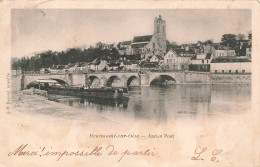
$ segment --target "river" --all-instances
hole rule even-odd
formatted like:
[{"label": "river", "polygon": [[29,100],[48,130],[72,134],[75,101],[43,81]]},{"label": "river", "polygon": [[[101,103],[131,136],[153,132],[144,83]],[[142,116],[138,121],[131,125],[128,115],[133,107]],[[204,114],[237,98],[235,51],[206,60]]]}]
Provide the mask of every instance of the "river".
[{"label": "river", "polygon": [[74,97],[50,97],[51,100],[55,100],[56,102],[66,104],[73,107],[83,109],[87,112],[96,112],[108,118],[123,118],[134,120],[152,120],[158,122],[167,122],[167,120],[177,119],[181,117],[194,117],[201,115],[210,117],[219,114],[239,114],[249,112],[251,108],[251,85],[198,85],[176,85],[169,87],[135,87],[129,88],[130,97],[129,101],[124,101],[104,100],[102,101],[94,99],[82,99]]}]

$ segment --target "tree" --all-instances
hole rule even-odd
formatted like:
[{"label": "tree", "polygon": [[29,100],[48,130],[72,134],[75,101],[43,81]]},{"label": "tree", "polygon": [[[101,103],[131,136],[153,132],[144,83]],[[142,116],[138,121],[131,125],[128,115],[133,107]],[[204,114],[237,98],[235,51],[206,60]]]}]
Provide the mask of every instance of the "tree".
[{"label": "tree", "polygon": [[243,34],[238,34],[237,36],[238,40],[245,40],[246,38],[247,37]]},{"label": "tree", "polygon": [[252,40],[252,34],[251,30],[248,34],[248,39],[251,40]]},{"label": "tree", "polygon": [[178,46],[177,42],[174,41],[170,43],[172,46]]},{"label": "tree", "polygon": [[209,45],[213,44],[213,40],[209,39],[205,41],[204,44],[206,45],[211,44]]},{"label": "tree", "polygon": [[236,45],[236,35],[232,34],[225,34],[221,36],[223,37],[222,38],[221,41],[222,45],[231,47],[235,47]]},{"label": "tree", "polygon": [[97,42],[96,44],[96,48],[102,49],[104,45],[102,42]]}]

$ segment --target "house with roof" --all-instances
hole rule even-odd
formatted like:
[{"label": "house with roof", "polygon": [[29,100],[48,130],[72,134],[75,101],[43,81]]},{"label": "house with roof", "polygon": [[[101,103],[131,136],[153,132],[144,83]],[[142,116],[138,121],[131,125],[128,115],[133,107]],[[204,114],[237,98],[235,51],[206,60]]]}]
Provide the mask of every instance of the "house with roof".
[{"label": "house with roof", "polygon": [[63,69],[63,73],[72,73],[74,70],[71,68],[74,67],[76,63],[68,63],[70,64],[66,65],[65,66]]},{"label": "house with roof", "polygon": [[189,70],[192,71],[202,71],[206,72],[210,71],[210,65],[212,53],[209,53],[205,54],[199,54],[195,56],[192,58],[191,59],[191,64],[189,66]]},{"label": "house with roof", "polygon": [[150,62],[163,62],[164,58],[162,56],[158,55],[154,55],[150,58]]},{"label": "house with roof", "polygon": [[[67,69],[68,67],[68,71],[69,73],[73,73],[78,71],[78,67],[83,63],[81,62],[77,62],[75,63],[69,63]],[[65,68],[65,70],[66,70],[66,69]]]},{"label": "house with roof", "polygon": [[179,55],[185,57],[192,57],[196,55],[196,54],[193,50],[189,49],[189,50],[184,49],[180,49],[176,48],[177,49],[172,49]]},{"label": "house with roof", "polygon": [[55,73],[58,74],[56,73],[60,74],[63,73],[63,67],[64,69],[65,65],[53,65],[52,67],[48,69],[50,73]]},{"label": "house with roof", "polygon": [[114,44],[103,44],[102,47],[103,50],[111,50],[114,46],[116,44],[112,43]]},{"label": "house with roof", "polygon": [[84,73],[88,72],[88,64],[90,63],[86,62],[82,62],[77,68],[77,71]]},{"label": "house with roof", "polygon": [[160,68],[159,64],[155,62],[151,63],[153,62],[144,62],[140,64],[140,69],[143,70],[150,70],[148,71],[153,70],[159,70]]},{"label": "house with roof", "polygon": [[127,41],[119,42],[119,44],[117,46],[118,51],[120,55],[132,55],[133,54],[131,45],[132,41],[131,40]]},{"label": "house with roof", "polygon": [[166,53],[166,55],[164,57],[164,68],[170,70],[187,70],[189,69],[189,65],[191,62],[191,58],[193,57],[189,56],[183,55],[178,54],[175,50],[171,49]]},{"label": "house with roof", "polygon": [[122,60],[120,63],[120,67],[124,67],[121,69],[126,70],[132,70],[132,63],[127,60]]},{"label": "house with roof", "polygon": [[226,57],[227,56],[236,56],[235,50],[228,48],[224,49],[226,48],[220,48],[216,50],[215,50],[214,54],[214,58],[221,57],[222,56]]},{"label": "house with roof", "polygon": [[47,69],[49,68],[41,68],[40,70],[40,74],[44,74],[49,73],[51,72]]},{"label": "house with roof", "polygon": [[202,49],[203,47],[203,52],[201,52],[205,54],[210,53],[214,53],[216,49],[217,46],[218,48],[218,45],[214,44],[203,44]]},{"label": "house with roof", "polygon": [[107,64],[106,68],[108,68],[106,69],[111,71],[118,70],[120,67],[120,62],[117,60],[112,60]]},{"label": "house with roof", "polygon": [[241,73],[251,73],[251,65],[252,63],[250,59],[244,57],[230,56],[222,56],[212,59],[211,63],[210,72],[213,73],[236,73],[234,74]]},{"label": "house with roof", "polygon": [[102,71],[105,67],[106,69],[107,63],[107,62],[108,61],[104,60],[95,59],[95,60],[89,63],[88,63],[86,68],[89,70],[94,71]]},{"label": "house with roof", "polygon": [[150,58],[150,62],[154,62],[158,63],[159,67],[160,66],[164,64],[164,58],[162,56],[158,55],[154,55]]}]

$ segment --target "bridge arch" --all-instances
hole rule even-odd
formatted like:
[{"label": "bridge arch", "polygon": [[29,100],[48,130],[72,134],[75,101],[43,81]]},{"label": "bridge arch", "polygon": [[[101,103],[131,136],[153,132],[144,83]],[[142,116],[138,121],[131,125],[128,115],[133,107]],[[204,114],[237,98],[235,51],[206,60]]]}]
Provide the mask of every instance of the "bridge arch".
[{"label": "bridge arch", "polygon": [[150,79],[149,85],[160,85],[168,81],[175,82],[176,84],[176,81],[174,77],[170,75],[164,74],[160,74],[156,76],[154,76],[154,77]]},{"label": "bridge arch", "polygon": [[139,77],[135,76],[137,75],[133,75],[131,76],[127,79],[127,85],[126,86],[128,87],[132,85],[130,84],[137,84],[133,86],[140,86]]},{"label": "bridge arch", "polygon": [[41,89],[45,90],[45,89],[47,90],[49,86],[54,85],[68,85],[68,83],[67,83],[63,80],[62,79],[50,78],[46,78],[42,79],[38,79],[31,81],[28,83],[26,83],[25,88],[28,89],[32,88],[32,87],[37,89]]},{"label": "bridge arch", "polygon": [[107,80],[107,86],[109,87],[116,86],[114,87],[121,86],[122,86],[121,80],[118,76],[114,75],[110,76]]},{"label": "bridge arch", "polygon": [[101,78],[96,77],[98,76],[92,75],[88,77],[87,81],[87,85],[95,86],[99,86],[101,82],[100,79]]}]

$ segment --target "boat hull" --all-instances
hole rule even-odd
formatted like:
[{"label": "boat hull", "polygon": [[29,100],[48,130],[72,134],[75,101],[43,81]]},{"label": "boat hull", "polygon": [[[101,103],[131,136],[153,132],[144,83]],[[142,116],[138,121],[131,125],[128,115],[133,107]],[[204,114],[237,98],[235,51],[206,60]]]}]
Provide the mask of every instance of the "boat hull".
[{"label": "boat hull", "polygon": [[91,89],[77,88],[67,87],[69,88],[63,87],[51,87],[49,88],[48,89],[48,94],[53,94],[70,96],[87,97],[102,98],[106,98],[110,99],[112,98],[117,99],[124,98],[128,98],[128,94],[127,91],[123,90],[126,88],[95,88]]}]

